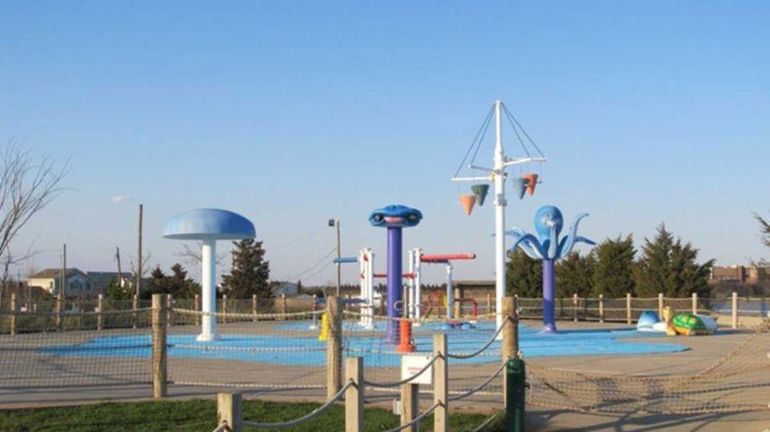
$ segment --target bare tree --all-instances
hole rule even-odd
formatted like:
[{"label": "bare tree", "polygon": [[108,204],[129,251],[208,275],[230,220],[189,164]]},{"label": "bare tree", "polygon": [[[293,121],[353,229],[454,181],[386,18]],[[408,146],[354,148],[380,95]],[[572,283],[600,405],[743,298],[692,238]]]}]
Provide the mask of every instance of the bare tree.
[{"label": "bare tree", "polygon": [[10,140],[0,155],[0,260],[3,266],[2,287],[0,287],[0,303],[5,290],[5,283],[10,265],[17,264],[30,254],[15,256],[10,252],[10,246],[20,231],[29,221],[35,215],[44,208],[63,190],[59,185],[66,174],[68,166],[67,162],[58,165],[45,156],[39,159],[34,158],[30,151],[18,145],[14,140]]},{"label": "bare tree", "polygon": [[[186,243],[182,243],[182,250],[174,254],[176,256],[182,259],[186,263],[192,266],[199,265],[202,261],[201,248],[202,242],[199,241],[195,243],[197,248],[192,248]],[[221,267],[225,262],[227,255],[226,253],[216,253],[215,260],[217,267]]]}]

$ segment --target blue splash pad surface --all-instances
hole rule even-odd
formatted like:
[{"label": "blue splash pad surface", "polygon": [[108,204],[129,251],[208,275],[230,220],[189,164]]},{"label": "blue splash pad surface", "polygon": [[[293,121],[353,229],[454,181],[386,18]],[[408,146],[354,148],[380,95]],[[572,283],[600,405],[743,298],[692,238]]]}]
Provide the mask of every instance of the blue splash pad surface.
[{"label": "blue splash pad surface", "polygon": [[[226,334],[219,340],[212,342],[198,342],[195,335],[169,335],[167,339],[169,344],[168,355],[174,358],[199,358],[236,360],[284,365],[322,367],[325,363],[325,342],[318,341],[316,337],[295,337],[279,335],[258,335]],[[642,333],[632,329],[614,330],[593,329],[560,331],[554,334],[542,334],[536,329],[520,325],[520,347],[526,357],[590,356],[609,355],[630,355],[679,352],[689,348],[681,344],[644,342],[644,338],[660,336]],[[149,335],[134,336],[100,336],[81,344],[48,346],[38,351],[51,355],[93,357],[133,357],[148,358],[151,354],[151,339]],[[366,365],[377,367],[391,367],[400,365],[400,355],[394,352],[393,346],[385,343],[382,329],[366,330],[354,324],[346,323],[345,332],[354,333],[345,338],[344,356],[363,356]],[[472,330],[447,330],[450,354],[468,354],[480,349],[493,335],[494,323],[481,323]],[[432,335],[437,332],[440,324],[432,323],[416,328],[414,337],[418,353],[430,353],[432,349]],[[451,363],[462,364],[499,362],[500,342],[496,341],[480,355],[466,360],[450,359]],[[307,330],[310,322],[297,322],[280,326],[281,330]]]}]

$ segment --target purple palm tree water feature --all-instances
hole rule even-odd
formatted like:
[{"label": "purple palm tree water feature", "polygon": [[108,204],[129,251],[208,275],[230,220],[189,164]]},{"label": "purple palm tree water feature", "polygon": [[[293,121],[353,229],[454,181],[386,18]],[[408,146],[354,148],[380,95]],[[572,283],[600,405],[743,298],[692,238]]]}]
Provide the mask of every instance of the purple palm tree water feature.
[{"label": "purple palm tree water feature", "polygon": [[580,242],[592,245],[596,244],[591,240],[577,235],[578,223],[587,216],[587,212],[579,214],[570,228],[567,235],[559,239],[564,223],[561,211],[556,206],[548,205],[538,209],[535,215],[534,225],[538,236],[525,232],[522,228],[515,227],[505,233],[515,238],[511,251],[517,247],[521,248],[530,258],[542,261],[543,269],[543,312],[544,332],[556,332],[555,315],[555,276],[554,265],[556,261],[568,255],[576,244]]},{"label": "purple palm tree water feature", "polygon": [[387,315],[390,319],[387,326],[387,342],[394,344],[399,343],[399,323],[394,319],[402,317],[403,307],[402,260],[403,255],[402,242],[402,227],[413,227],[419,224],[422,219],[422,213],[418,210],[402,205],[389,205],[382,208],[374,210],[368,218],[372,226],[387,228]]}]

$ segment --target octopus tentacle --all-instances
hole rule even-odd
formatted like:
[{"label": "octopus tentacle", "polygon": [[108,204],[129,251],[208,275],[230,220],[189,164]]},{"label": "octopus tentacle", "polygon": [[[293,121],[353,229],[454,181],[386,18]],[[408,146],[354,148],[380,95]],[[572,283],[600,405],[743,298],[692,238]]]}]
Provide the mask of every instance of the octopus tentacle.
[{"label": "octopus tentacle", "polygon": [[569,254],[572,250],[575,244],[579,242],[582,242],[590,244],[596,244],[589,239],[577,235],[578,226],[581,220],[590,215],[587,213],[580,213],[576,218],[569,230],[569,234],[562,238],[558,248],[558,257],[563,257]]}]

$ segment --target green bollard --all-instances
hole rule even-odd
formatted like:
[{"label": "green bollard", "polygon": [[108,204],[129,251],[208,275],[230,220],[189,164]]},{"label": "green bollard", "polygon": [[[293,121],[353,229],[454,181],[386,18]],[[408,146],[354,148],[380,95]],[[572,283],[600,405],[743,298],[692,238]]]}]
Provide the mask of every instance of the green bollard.
[{"label": "green bollard", "polygon": [[525,365],[524,361],[518,358],[508,360],[506,368],[506,389],[507,393],[506,418],[506,431],[511,432],[522,432],[526,429],[524,428],[525,406],[525,392],[526,382]]}]

